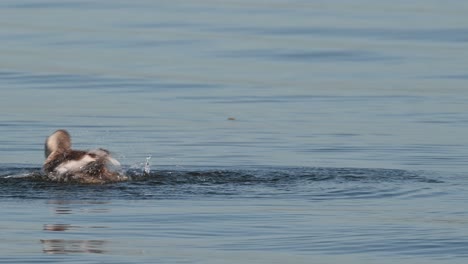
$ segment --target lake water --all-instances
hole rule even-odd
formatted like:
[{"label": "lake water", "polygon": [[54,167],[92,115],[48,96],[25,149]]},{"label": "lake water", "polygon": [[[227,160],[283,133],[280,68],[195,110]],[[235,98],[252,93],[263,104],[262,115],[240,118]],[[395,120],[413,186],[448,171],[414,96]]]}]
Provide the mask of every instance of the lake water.
[{"label": "lake water", "polygon": [[[9,0],[0,2],[0,209],[0,263],[466,263],[468,259],[468,177],[466,169],[468,160],[468,1],[315,1],[295,0],[169,1]],[[95,186],[51,183],[40,180],[44,138],[60,127],[70,131],[76,149],[103,147],[111,150],[131,179],[127,182]],[[148,176],[142,172],[148,156],[152,168]]]}]

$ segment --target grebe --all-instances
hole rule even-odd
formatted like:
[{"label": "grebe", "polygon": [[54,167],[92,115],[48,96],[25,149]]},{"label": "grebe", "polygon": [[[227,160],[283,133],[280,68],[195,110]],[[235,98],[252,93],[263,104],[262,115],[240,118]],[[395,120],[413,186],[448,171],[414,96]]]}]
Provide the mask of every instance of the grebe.
[{"label": "grebe", "polygon": [[71,138],[69,133],[65,130],[60,129],[56,131],[45,140],[45,161],[43,169],[49,179],[61,182],[72,182],[96,184],[123,181],[128,179],[126,176],[119,173],[120,167],[120,163],[110,155],[109,151],[102,148],[88,151],[74,150],[71,149]]}]

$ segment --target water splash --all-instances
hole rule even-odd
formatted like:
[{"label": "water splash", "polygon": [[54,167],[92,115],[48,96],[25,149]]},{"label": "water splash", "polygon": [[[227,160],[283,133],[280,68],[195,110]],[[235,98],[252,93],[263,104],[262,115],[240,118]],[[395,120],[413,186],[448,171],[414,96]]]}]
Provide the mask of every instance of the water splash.
[{"label": "water splash", "polygon": [[147,158],[146,156],[146,159],[144,167],[144,173],[145,175],[149,175],[151,171],[149,160],[151,159],[151,155],[150,154]]}]

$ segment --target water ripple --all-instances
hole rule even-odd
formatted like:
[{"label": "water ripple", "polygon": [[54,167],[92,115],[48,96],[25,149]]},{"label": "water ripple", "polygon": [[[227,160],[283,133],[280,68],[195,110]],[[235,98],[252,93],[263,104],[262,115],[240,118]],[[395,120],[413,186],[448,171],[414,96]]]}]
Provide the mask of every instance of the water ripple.
[{"label": "water ripple", "polygon": [[140,169],[127,169],[126,174],[132,179],[128,182],[95,186],[72,184],[61,184],[48,181],[41,172],[39,168],[14,168],[5,168],[0,171],[1,197],[8,198],[39,199],[46,198],[52,193],[68,196],[78,200],[83,199],[184,199],[192,197],[243,197],[270,198],[280,194],[290,198],[301,197],[314,200],[347,199],[373,199],[397,197],[422,196],[425,187],[429,188],[434,184],[444,182],[432,176],[428,176],[423,172],[415,172],[400,170],[378,169],[340,168],[267,168],[262,167],[241,169],[225,168],[167,169],[154,170],[147,175]]}]

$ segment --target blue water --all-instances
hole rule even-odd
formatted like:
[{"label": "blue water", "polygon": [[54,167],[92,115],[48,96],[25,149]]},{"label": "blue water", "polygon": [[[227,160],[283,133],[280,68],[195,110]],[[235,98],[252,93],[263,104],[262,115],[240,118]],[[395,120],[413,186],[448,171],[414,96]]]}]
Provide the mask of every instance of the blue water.
[{"label": "blue water", "polygon": [[[466,263],[468,258],[467,183],[466,164],[468,160],[468,73],[466,67],[468,59],[468,3],[457,1],[395,1],[221,1],[71,1],[0,1],[0,212],[0,263],[396,263]],[[103,147],[111,150],[131,179],[127,182],[95,186],[46,182],[41,171],[44,139],[60,127],[70,131],[75,149]],[[150,156],[150,174],[143,174],[146,158]]]}]

